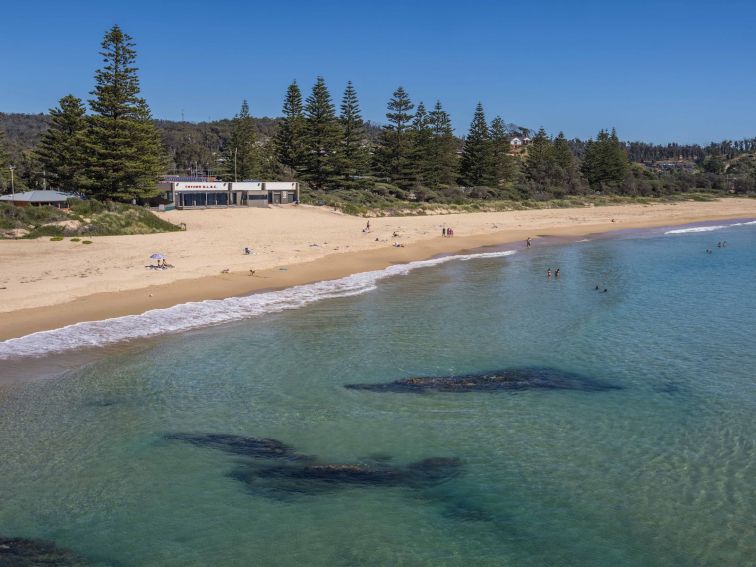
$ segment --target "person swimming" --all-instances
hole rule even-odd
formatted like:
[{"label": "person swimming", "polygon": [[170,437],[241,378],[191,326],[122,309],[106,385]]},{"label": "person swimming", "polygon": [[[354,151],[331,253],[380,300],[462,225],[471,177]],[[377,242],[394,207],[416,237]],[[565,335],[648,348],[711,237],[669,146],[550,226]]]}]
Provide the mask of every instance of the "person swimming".
[{"label": "person swimming", "polygon": [[555,272],[555,277],[559,278],[560,276],[560,270],[558,267]]}]

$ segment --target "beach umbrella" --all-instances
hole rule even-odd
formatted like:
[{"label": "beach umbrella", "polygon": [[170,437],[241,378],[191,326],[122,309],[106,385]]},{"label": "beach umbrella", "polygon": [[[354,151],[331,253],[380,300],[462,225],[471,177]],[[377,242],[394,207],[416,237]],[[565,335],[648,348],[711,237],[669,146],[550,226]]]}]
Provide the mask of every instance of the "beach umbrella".
[{"label": "beach umbrella", "polygon": [[164,254],[160,253],[154,253],[149,257],[152,259],[158,260],[162,260],[166,258],[166,257]]}]

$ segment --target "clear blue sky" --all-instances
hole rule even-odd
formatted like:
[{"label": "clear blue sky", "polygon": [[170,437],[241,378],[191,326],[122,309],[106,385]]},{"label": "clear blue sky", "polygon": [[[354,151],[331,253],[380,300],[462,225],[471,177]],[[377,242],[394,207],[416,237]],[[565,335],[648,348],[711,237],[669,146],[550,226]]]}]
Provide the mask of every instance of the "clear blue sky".
[{"label": "clear blue sky", "polygon": [[323,75],[335,100],[339,100],[347,79],[354,81],[366,119],[383,122],[386,102],[397,85],[403,85],[415,102],[422,100],[429,106],[439,98],[452,116],[457,133],[465,133],[477,100],[483,103],[488,119],[499,113],[506,121],[556,133],[562,129],[568,137],[590,138],[599,129],[615,126],[623,140],[700,142],[756,136],[756,2],[652,1],[446,1],[277,0],[264,2],[127,0],[118,1],[5,2],[0,32],[0,112],[45,112],[68,92],[87,99],[99,61],[98,49],[103,33],[116,22],[136,40],[143,93],[157,118],[190,120],[197,121],[233,116],[246,97],[255,116],[278,116],[287,83],[296,78],[307,95],[316,75]]}]

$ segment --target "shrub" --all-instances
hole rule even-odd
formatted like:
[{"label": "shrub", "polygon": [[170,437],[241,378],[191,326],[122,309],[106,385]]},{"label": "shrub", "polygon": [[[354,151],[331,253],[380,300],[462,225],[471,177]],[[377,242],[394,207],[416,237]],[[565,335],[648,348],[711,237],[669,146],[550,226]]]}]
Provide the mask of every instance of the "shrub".
[{"label": "shrub", "polygon": [[89,245],[87,244],[91,244],[94,242],[90,240],[84,240],[83,239],[82,244]]},{"label": "shrub", "polygon": [[61,241],[64,239],[63,236],[55,236],[50,238],[50,241]]}]

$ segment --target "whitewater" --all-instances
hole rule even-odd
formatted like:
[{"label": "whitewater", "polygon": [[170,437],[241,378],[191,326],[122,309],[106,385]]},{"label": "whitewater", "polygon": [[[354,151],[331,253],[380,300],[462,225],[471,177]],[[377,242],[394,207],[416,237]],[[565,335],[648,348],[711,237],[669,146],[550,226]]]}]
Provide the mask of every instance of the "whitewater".
[{"label": "whitewater", "polygon": [[665,235],[684,234],[716,231],[729,228],[752,225],[756,224],[756,221],[750,221],[746,222],[741,222],[725,225],[714,225],[690,227],[670,230],[664,232]]}]

